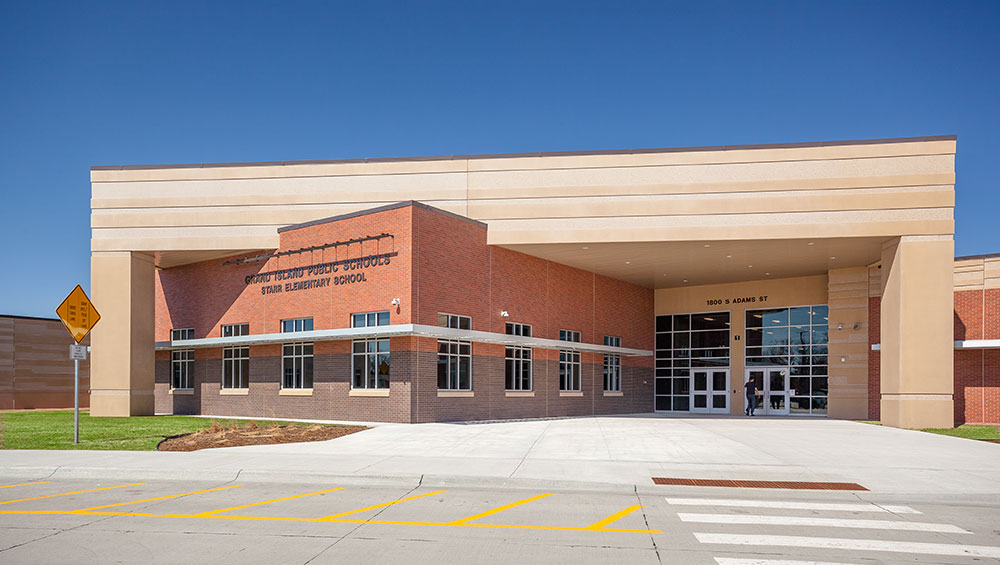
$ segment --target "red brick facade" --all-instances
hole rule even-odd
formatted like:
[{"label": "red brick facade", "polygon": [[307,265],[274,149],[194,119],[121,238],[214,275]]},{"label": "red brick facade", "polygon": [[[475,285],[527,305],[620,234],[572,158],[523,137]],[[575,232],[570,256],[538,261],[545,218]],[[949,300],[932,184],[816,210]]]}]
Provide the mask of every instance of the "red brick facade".
[{"label": "red brick facade", "polygon": [[[421,205],[402,205],[291,228],[280,232],[280,251],[305,250],[263,261],[224,266],[225,259],[160,270],[156,279],[156,340],[169,341],[171,329],[193,328],[195,338],[220,337],[222,324],[250,323],[250,335],[278,333],[282,319],[312,317],[315,330],[349,327],[351,313],[390,310],[390,323],[436,325],[439,312],[471,317],[473,330],[503,334],[506,321],[530,324],[536,338],[558,339],[560,328],[582,332],[582,342],[601,344],[605,335],[620,336],[622,347],[652,350],[653,290],[486,244],[486,225]],[[582,353],[582,396],[560,395],[557,350],[534,349],[533,396],[508,395],[505,390],[503,345],[472,343],[472,397],[441,396],[437,386],[437,339],[395,336],[392,341],[389,397],[351,396],[351,341],[317,341],[314,346],[314,382],[311,396],[281,396],[281,345],[251,346],[249,389],[244,395],[221,394],[222,348],[196,349],[191,394],[170,394],[170,351],[157,351],[155,410],[160,413],[196,413],[217,415],[409,422],[475,420],[641,412],[652,411],[652,361],[650,357],[622,357],[622,395],[604,395],[602,354]],[[361,257],[389,255],[389,263],[348,271],[366,277],[361,281],[285,292],[286,284],[345,275],[345,271],[295,277],[289,280],[246,283],[254,275]],[[380,235],[393,236],[332,248],[307,250],[313,246]],[[262,287],[281,283],[282,292],[264,294]]]},{"label": "red brick facade", "polygon": [[[954,401],[955,423],[1000,423],[1000,349],[956,349],[954,357]],[[954,296],[954,340],[991,340],[1000,339],[1000,289],[955,291]],[[880,360],[878,351],[872,351],[869,357],[869,419],[879,419]],[[869,344],[879,343],[880,329],[880,297],[869,298]]]},{"label": "red brick facade", "polygon": [[879,343],[880,333],[880,311],[881,297],[870,297],[868,311],[869,318],[868,322],[869,332],[869,354],[868,361],[869,365],[868,396],[868,416],[870,420],[880,420],[880,351],[871,351],[871,345]]}]

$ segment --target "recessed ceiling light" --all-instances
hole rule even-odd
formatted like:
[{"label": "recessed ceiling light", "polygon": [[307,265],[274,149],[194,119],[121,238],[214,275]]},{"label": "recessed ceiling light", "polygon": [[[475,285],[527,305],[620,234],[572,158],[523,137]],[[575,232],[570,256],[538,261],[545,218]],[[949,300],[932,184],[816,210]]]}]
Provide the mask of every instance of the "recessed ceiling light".
[{"label": "recessed ceiling light", "polygon": [[710,244],[704,244],[704,246],[702,247],[709,248],[712,246]]},{"label": "recessed ceiling light", "polygon": [[752,265],[748,265],[748,268],[752,268],[754,266]]},{"label": "recessed ceiling light", "polygon": [[584,250],[588,250],[589,248],[589,246],[583,246],[582,249]]},{"label": "recessed ceiling light", "polygon": [[683,282],[686,283],[688,282],[688,279],[683,279]]},{"label": "recessed ceiling light", "polygon": [[766,272],[765,275],[771,275],[771,274],[770,272]]},{"label": "recessed ceiling light", "polygon": [[732,258],[732,255],[727,255],[726,257],[728,258]]},{"label": "recessed ceiling light", "polygon": [[809,247],[810,246],[814,245],[814,242],[808,242]]},{"label": "recessed ceiling light", "polygon": [[831,256],[830,259],[833,260],[837,259],[837,257],[835,256]]},{"label": "recessed ceiling light", "polygon": [[631,264],[631,262],[629,261],[624,262],[627,264]]}]

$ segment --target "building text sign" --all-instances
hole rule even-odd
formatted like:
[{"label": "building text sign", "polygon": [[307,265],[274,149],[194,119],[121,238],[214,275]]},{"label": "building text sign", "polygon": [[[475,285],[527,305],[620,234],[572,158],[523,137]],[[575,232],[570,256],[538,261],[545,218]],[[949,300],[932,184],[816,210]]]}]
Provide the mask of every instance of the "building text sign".
[{"label": "building text sign", "polygon": [[742,304],[763,303],[767,302],[768,296],[766,295],[753,295],[751,296],[738,296],[730,298],[719,298],[705,300],[708,306],[726,305],[733,304]]},{"label": "building text sign", "polygon": [[367,282],[365,269],[376,268],[390,264],[391,258],[398,254],[393,252],[331,262],[321,263],[254,274],[245,277],[246,286],[261,285],[260,291],[262,295],[266,295],[333,286],[337,286]]}]

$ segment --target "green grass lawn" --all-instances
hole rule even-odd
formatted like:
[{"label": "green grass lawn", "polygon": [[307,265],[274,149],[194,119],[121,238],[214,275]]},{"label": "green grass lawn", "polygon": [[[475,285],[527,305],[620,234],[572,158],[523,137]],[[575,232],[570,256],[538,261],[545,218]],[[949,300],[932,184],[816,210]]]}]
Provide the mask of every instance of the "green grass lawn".
[{"label": "green grass lawn", "polygon": [[938,429],[928,428],[921,431],[932,433],[962,438],[982,440],[991,440],[1000,439],[1000,430],[997,426],[964,424],[953,429]]},{"label": "green grass lawn", "polygon": [[[73,410],[60,410],[56,411],[34,411],[0,412],[0,449],[67,449],[153,451],[159,443],[165,437],[194,432],[211,427],[213,422],[226,428],[236,425],[242,427],[249,424],[250,420],[213,419],[179,416],[148,416],[113,418],[91,418],[87,412],[80,411],[80,444],[73,444]],[[289,422],[273,422],[257,421],[258,426],[279,425],[289,425]]]}]

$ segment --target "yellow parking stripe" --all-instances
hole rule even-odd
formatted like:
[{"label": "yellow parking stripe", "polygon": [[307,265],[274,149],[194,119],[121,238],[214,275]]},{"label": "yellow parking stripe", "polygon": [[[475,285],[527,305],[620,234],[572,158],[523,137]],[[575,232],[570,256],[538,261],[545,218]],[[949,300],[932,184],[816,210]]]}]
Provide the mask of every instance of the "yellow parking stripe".
[{"label": "yellow parking stripe", "polygon": [[642,508],[642,505],[632,505],[622,510],[588,526],[584,529],[591,530],[597,530],[604,529],[604,527],[628,515],[641,508]]},{"label": "yellow parking stripe", "polygon": [[127,484],[115,486],[97,488],[49,495],[4,501],[0,502],[0,505],[26,501],[36,500],[55,497],[71,495],[83,493],[100,491],[125,487],[142,485],[146,483],[134,483],[132,484]]},{"label": "yellow parking stripe", "polygon": [[237,506],[226,508],[205,512],[195,515],[198,517],[206,517],[234,510],[284,501],[291,500],[314,495],[322,494],[335,491],[342,490],[342,487],[330,489],[280,498],[259,502]]},{"label": "yellow parking stripe", "polygon": [[346,512],[331,515],[320,518],[321,521],[330,521],[340,517],[385,507],[404,502],[418,499],[446,492],[447,491],[441,490],[406,498],[388,502],[363,508]]},{"label": "yellow parking stripe", "polygon": [[161,518],[184,518],[226,520],[283,521],[325,523],[341,523],[448,527],[489,528],[558,531],[594,531],[618,533],[662,533],[662,530],[648,529],[623,529],[570,526],[554,526],[532,525],[462,523],[407,521],[376,520],[308,518],[287,517],[210,515],[204,516],[196,514],[159,514],[136,512],[104,512],[58,511],[11,511],[1,510],[0,514],[67,515],[84,515]]},{"label": "yellow parking stripe", "polygon": [[38,482],[34,482],[17,484],[2,486],[0,486],[0,489],[16,487],[43,484],[49,483],[52,481],[42,481]]},{"label": "yellow parking stripe", "polygon": [[236,488],[243,486],[244,485],[232,485],[228,486],[215,488],[178,494],[164,496],[118,503],[98,506],[81,509],[74,511],[80,513],[118,506],[148,502],[168,499],[181,497],[190,495]]},{"label": "yellow parking stripe", "polygon": [[451,525],[461,525],[474,520],[502,512],[509,509],[522,505],[550,496],[553,493],[545,493],[492,509],[487,511],[454,521],[449,523]]}]

